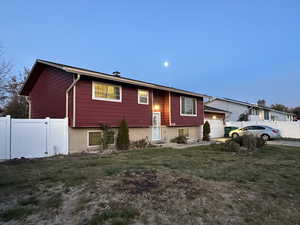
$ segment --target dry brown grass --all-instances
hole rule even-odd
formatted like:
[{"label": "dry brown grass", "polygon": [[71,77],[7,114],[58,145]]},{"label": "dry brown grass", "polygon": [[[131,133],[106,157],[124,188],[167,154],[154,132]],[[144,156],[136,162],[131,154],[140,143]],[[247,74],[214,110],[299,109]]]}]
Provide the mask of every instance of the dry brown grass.
[{"label": "dry brown grass", "polygon": [[270,224],[274,225],[289,224],[300,224],[299,210],[300,206],[300,148],[266,146],[263,150],[247,156],[232,153],[216,151],[216,145],[178,150],[162,149],[126,152],[103,157],[95,155],[80,155],[38,160],[27,160],[0,164],[0,224],[85,224],[89,225],[102,224],[126,225],[131,224],[210,224]]}]

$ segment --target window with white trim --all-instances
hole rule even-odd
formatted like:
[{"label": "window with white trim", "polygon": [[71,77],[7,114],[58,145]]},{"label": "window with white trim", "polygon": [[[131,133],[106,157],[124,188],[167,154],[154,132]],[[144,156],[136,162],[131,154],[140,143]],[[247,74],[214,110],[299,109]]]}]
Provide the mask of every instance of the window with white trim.
[{"label": "window with white trim", "polygon": [[138,104],[149,104],[149,91],[145,90],[143,90],[139,89],[138,92]]},{"label": "window with white trim", "polygon": [[196,107],[197,99],[188,97],[181,96],[180,98],[181,114],[181,115],[186,116],[195,116],[197,115],[197,111]]},{"label": "window with white trim", "polygon": [[[99,146],[104,143],[102,143],[104,137],[103,136],[103,132],[101,131],[88,131],[88,146],[91,147],[95,146]],[[113,131],[108,131],[107,134],[107,144],[114,144],[115,142],[115,132]]]},{"label": "window with white trim", "polygon": [[122,101],[122,97],[121,93],[122,91],[121,86],[110,84],[98,82],[93,82],[93,94],[92,92],[93,99],[97,100],[101,100],[112,101],[120,102]]},{"label": "window with white trim", "polygon": [[178,136],[184,136],[188,138],[189,136],[189,129],[187,128],[179,128],[178,131]]},{"label": "window with white trim", "polygon": [[100,131],[89,131],[88,134],[88,145],[89,147],[98,146],[101,144],[102,134]]}]

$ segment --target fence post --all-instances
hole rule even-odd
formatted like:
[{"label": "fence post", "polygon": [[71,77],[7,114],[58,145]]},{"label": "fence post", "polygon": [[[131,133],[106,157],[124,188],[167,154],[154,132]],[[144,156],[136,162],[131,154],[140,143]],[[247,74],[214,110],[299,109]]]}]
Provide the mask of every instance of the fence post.
[{"label": "fence post", "polygon": [[48,147],[49,143],[50,139],[51,139],[50,134],[50,122],[51,122],[49,117],[47,117],[45,118],[46,132],[46,149],[45,154],[48,155],[49,153],[49,145]]},{"label": "fence post", "polygon": [[65,117],[64,122],[66,123],[64,124],[65,130],[65,135],[66,135],[65,139],[66,143],[65,141],[65,145],[67,152],[67,154],[70,154],[69,147],[69,128],[68,124],[69,125],[68,121],[68,117]]}]

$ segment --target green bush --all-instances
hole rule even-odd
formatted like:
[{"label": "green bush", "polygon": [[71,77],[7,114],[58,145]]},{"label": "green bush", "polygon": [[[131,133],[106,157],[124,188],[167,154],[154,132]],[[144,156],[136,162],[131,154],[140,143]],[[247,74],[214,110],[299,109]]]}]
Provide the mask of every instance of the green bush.
[{"label": "green bush", "polygon": [[180,144],[187,144],[187,138],[184,136],[180,136],[176,137],[170,140],[170,142]]},{"label": "green bush", "polygon": [[130,145],[129,138],[129,131],[127,121],[124,119],[123,119],[120,124],[119,131],[118,129],[118,134],[116,144],[116,148],[119,150],[128,150]]},{"label": "green bush", "polygon": [[209,122],[207,120],[204,124],[203,129],[203,141],[208,141],[210,140],[210,136],[209,135],[211,131]]}]

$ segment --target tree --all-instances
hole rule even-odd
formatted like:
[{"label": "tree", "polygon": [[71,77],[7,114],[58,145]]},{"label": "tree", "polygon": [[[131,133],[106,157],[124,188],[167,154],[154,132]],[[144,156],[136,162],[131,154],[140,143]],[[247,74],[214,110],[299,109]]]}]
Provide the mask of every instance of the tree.
[{"label": "tree", "polygon": [[276,110],[285,112],[289,112],[289,108],[282,104],[273,104],[272,103],[271,108]]},{"label": "tree", "polygon": [[7,102],[8,97],[7,94],[6,87],[8,78],[10,74],[12,68],[12,64],[6,60],[5,60],[3,55],[4,55],[3,49],[0,45],[0,108],[2,111],[4,106]]},{"label": "tree", "polygon": [[292,113],[296,114],[298,119],[300,120],[300,106],[296,107],[292,109]]},{"label": "tree", "polygon": [[239,117],[238,121],[248,121],[249,120],[248,115],[247,113],[242,113]]},{"label": "tree", "polygon": [[118,150],[128,150],[130,145],[129,138],[129,131],[127,121],[124,119],[123,119],[120,124],[117,137],[116,146]]},{"label": "tree", "polygon": [[17,76],[11,76],[6,83],[5,87],[6,99],[6,103],[3,109],[3,113],[6,115],[11,115],[11,117],[16,118],[27,118],[28,116],[28,104],[26,100],[25,96],[21,96],[20,97],[19,92],[25,80],[29,73],[29,70],[26,68],[24,68],[24,71]]},{"label": "tree", "polygon": [[262,99],[261,99],[257,101],[257,105],[262,106],[266,106],[266,100]]},{"label": "tree", "polygon": [[209,141],[210,139],[210,134],[211,130],[210,129],[210,125],[208,121],[207,120],[204,124],[203,129],[203,140],[205,141]]}]

